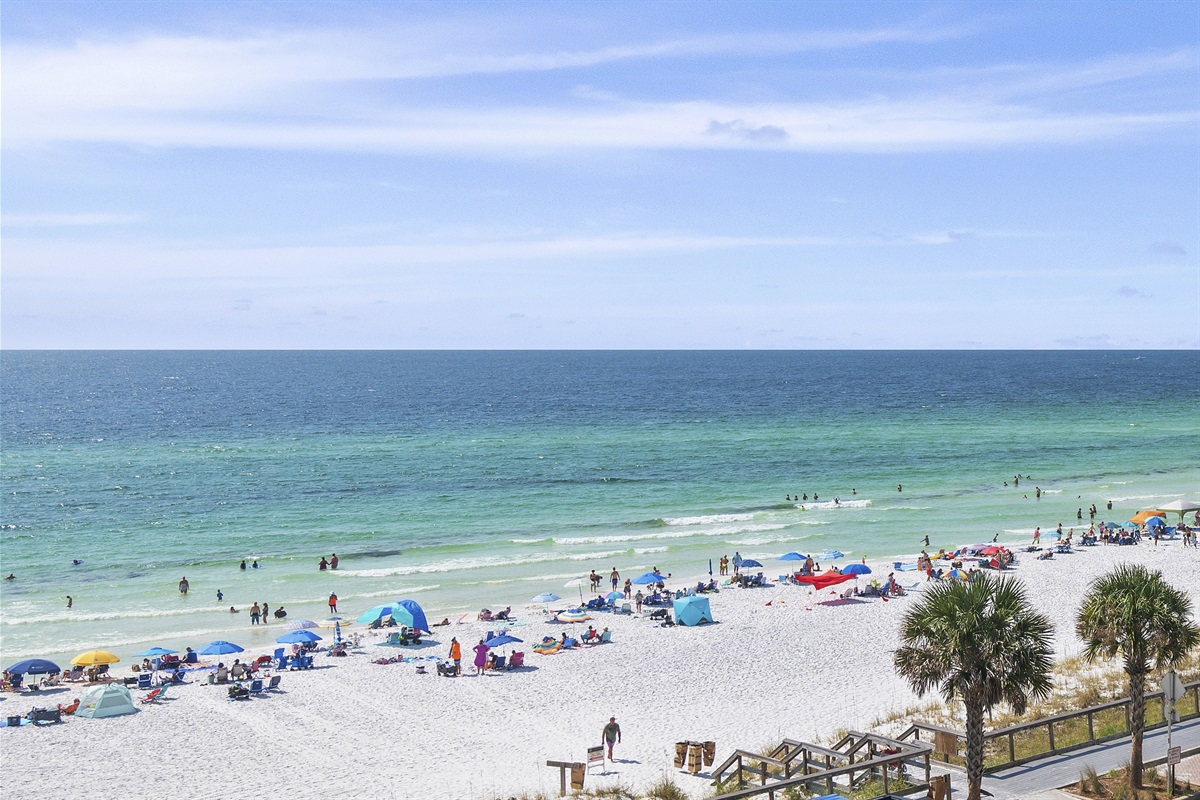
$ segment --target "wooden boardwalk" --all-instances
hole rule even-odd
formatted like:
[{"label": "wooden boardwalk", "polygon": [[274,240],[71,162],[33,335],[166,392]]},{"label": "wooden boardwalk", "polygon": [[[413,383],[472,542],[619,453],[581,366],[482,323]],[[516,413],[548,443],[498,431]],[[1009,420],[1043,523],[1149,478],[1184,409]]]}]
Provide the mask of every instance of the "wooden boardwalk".
[{"label": "wooden boardwalk", "polygon": [[[981,790],[999,800],[1015,800],[1019,798],[1030,798],[1040,793],[1078,782],[1080,770],[1089,765],[1101,774],[1121,767],[1128,761],[1130,742],[1126,737],[1002,769],[984,776]],[[1200,747],[1200,719],[1193,719],[1174,726],[1172,745],[1181,746],[1184,753]],[[1167,750],[1167,732],[1164,726],[1147,732],[1144,737],[1143,756],[1148,761],[1164,758]],[[955,795],[965,796],[965,774],[955,767],[938,764],[942,772],[951,774],[952,790]]]}]

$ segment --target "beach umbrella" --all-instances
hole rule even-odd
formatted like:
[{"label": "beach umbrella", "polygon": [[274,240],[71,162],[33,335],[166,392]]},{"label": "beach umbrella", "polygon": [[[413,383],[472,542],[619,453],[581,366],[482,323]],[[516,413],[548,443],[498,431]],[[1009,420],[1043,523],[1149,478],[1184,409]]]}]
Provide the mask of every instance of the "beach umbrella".
[{"label": "beach umbrella", "polygon": [[590,618],[583,609],[570,609],[566,611],[560,612],[556,615],[556,621],[563,622],[572,623],[588,621]]},{"label": "beach umbrella", "polygon": [[276,639],[277,643],[293,644],[296,643],[309,643],[321,640],[322,637],[308,630],[295,630],[281,636]]},{"label": "beach umbrella", "polygon": [[612,591],[604,596],[607,602],[612,603],[617,600],[621,600],[625,599],[625,595],[619,591]]},{"label": "beach umbrella", "polygon": [[959,569],[956,568],[951,570],[947,573],[945,577],[952,579],[967,580],[968,577],[966,573]]},{"label": "beach umbrella", "polygon": [[840,569],[842,574],[854,574],[858,575],[865,574],[869,574],[873,571],[866,564],[858,563],[851,563]]},{"label": "beach umbrella", "polygon": [[336,615],[323,618],[317,627],[328,628],[336,628],[342,625],[349,625],[354,623],[350,620],[341,616]]},{"label": "beach umbrella", "polygon": [[284,626],[285,630],[298,630],[314,628],[318,627],[318,623],[314,621],[305,619],[300,619],[285,624]]},{"label": "beach umbrella", "polygon": [[1154,510],[1143,510],[1134,515],[1129,521],[1138,525],[1144,524],[1150,517],[1165,517],[1165,512]]},{"label": "beach umbrella", "polygon": [[419,631],[430,632],[427,620],[424,612],[420,605],[411,599],[404,599],[396,602],[392,615],[393,619],[400,623]]},{"label": "beach umbrella", "polygon": [[834,549],[827,550],[818,556],[818,560],[836,560],[844,557],[844,553]]},{"label": "beach umbrella", "polygon": [[175,654],[177,651],[155,646],[143,652],[135,654],[137,657],[156,658],[166,655]]},{"label": "beach umbrella", "polygon": [[530,599],[533,604],[541,604],[550,603],[560,599],[560,596],[551,592],[544,592]]},{"label": "beach umbrella", "polygon": [[244,648],[230,642],[223,640],[217,640],[210,643],[198,652],[201,655],[221,655],[244,652]]},{"label": "beach umbrella", "polygon": [[631,580],[632,584],[654,584],[662,582],[665,582],[666,578],[660,574],[655,572],[647,572]]},{"label": "beach umbrella", "polygon": [[807,555],[792,551],[781,556],[775,559],[781,561],[805,561],[809,558]]},{"label": "beach umbrella", "polygon": [[13,674],[49,674],[56,673],[61,671],[58,665],[51,661],[45,659],[35,658],[21,661],[7,668],[7,672]]},{"label": "beach umbrella", "polygon": [[966,547],[965,550],[969,553],[975,554],[979,553],[987,548],[987,544],[975,544]]},{"label": "beach umbrella", "polygon": [[1158,527],[1166,525],[1164,518],[1155,516],[1156,517],[1150,517],[1147,519],[1145,524],[1149,527]]},{"label": "beach umbrella", "polygon": [[[578,588],[581,604],[582,602],[582,587],[585,582],[585,578],[576,578],[564,584],[564,588]],[[590,584],[590,580],[586,581]]]},{"label": "beach umbrella", "polygon": [[91,650],[80,654],[71,659],[70,664],[77,666],[89,666],[106,665],[120,662],[120,658],[110,652],[99,650]]},{"label": "beach umbrella", "polygon": [[1003,548],[996,545],[991,545],[986,547],[979,551],[981,555],[987,556],[999,554]]},{"label": "beach umbrella", "polygon": [[357,621],[361,623],[371,623],[393,614],[396,608],[396,604],[392,603],[388,603],[370,608],[358,617]]},{"label": "beach umbrella", "polygon": [[485,645],[489,648],[494,648],[506,645],[512,643],[521,643],[523,640],[504,633],[500,633],[485,641]]},{"label": "beach umbrella", "polygon": [[759,561],[752,559],[744,559],[740,565],[740,569],[755,568],[762,568],[763,566]]}]

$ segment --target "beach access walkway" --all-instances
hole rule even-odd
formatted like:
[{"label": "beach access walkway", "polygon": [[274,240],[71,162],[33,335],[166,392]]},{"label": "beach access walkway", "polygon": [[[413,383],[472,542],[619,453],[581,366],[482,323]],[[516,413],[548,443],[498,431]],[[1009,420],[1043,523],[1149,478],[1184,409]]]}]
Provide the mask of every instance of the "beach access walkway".
[{"label": "beach access walkway", "polygon": [[[1041,793],[1078,782],[1081,769],[1090,765],[1099,775],[1120,768],[1129,760],[1130,741],[1128,736],[1092,745],[1065,753],[1055,754],[1010,767],[985,775],[982,782],[982,791],[998,800],[1013,800],[1033,797]],[[1184,754],[1200,748],[1200,719],[1193,719],[1175,725],[1172,734],[1172,745],[1181,747]],[[1167,731],[1164,726],[1145,732],[1143,743],[1143,755],[1146,763],[1165,759],[1167,752]],[[936,764],[935,771],[952,774],[951,783],[953,793],[965,792],[965,774],[954,765]]]}]

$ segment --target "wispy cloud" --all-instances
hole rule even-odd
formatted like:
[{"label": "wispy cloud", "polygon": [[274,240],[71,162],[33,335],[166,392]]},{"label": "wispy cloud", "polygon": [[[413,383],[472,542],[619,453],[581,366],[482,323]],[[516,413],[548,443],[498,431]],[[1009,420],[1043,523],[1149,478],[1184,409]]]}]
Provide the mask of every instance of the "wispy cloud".
[{"label": "wispy cloud", "polygon": [[859,48],[894,42],[923,43],[963,35],[963,28],[898,27],[857,30],[697,37],[581,49],[505,53],[505,43],[483,39],[475,50],[410,31],[301,31],[234,39],[152,36],[132,41],[82,42],[57,49],[10,42],[4,50],[5,147],[51,143],[112,143],[140,147],[230,148],[397,153],[466,152],[519,156],[551,150],[614,149],[763,149],[804,152],[892,152],[1071,143],[1124,137],[1197,124],[1200,115],[1194,107],[1065,109],[1035,100],[1039,93],[1195,68],[1195,51],[1116,57],[1039,71],[1039,65],[1005,65],[966,82],[926,75],[890,95],[864,97],[848,89],[816,103],[810,98],[760,103],[690,97],[629,101],[607,87],[564,89],[558,101],[455,107],[447,102],[406,100],[396,82],[476,74],[566,70],[620,61]]},{"label": "wispy cloud", "polygon": [[11,228],[30,228],[125,225],[135,223],[143,219],[142,214],[86,213],[31,213],[3,214],[0,218],[0,225]]}]

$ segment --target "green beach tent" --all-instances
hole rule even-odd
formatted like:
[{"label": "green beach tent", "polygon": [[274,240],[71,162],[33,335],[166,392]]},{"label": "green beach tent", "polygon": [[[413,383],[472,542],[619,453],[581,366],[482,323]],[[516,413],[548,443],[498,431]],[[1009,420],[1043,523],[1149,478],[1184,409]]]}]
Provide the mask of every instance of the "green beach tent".
[{"label": "green beach tent", "polygon": [[123,685],[115,682],[91,687],[84,691],[80,696],[80,704],[74,716],[95,719],[134,713],[138,710],[134,705],[130,691]]}]

